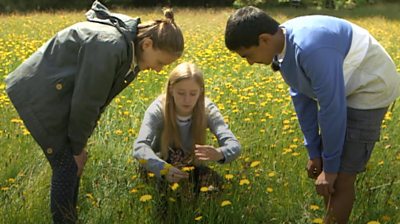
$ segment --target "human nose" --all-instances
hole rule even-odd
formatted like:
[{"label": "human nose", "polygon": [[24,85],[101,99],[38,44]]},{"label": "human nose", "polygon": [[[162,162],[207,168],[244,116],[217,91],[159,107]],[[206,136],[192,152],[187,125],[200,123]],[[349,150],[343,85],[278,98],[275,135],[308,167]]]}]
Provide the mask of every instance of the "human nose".
[{"label": "human nose", "polygon": [[160,72],[163,68],[163,66],[155,66],[154,69],[156,72]]},{"label": "human nose", "polygon": [[254,63],[255,62],[247,58],[247,60],[248,64],[253,65]]},{"label": "human nose", "polygon": [[184,96],[184,102],[186,103],[190,101],[190,97],[186,94]]}]

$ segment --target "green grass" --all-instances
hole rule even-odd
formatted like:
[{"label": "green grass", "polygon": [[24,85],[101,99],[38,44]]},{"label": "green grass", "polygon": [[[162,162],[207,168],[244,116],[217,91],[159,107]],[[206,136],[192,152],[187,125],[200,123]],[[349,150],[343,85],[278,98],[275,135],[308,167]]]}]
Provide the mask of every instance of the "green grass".
[{"label": "green grass", "polygon": [[[193,61],[205,72],[207,95],[216,102],[243,147],[241,157],[229,165],[212,165],[222,176],[233,173],[233,179],[226,180],[224,192],[218,195],[202,193],[198,201],[177,200],[176,195],[187,191],[183,185],[175,191],[169,190],[167,197],[177,201],[170,201],[170,211],[164,219],[167,223],[310,223],[324,216],[323,201],[315,194],[313,181],[307,178],[304,168],[307,161],[307,154],[302,142],[302,137],[285,85],[279,75],[274,73],[266,66],[255,65],[251,67],[245,62],[225,49],[223,39],[224,26],[232,9],[176,9],[176,20],[184,32],[186,44],[184,56],[177,62],[165,68],[161,73],[143,72],[105,111],[96,130],[89,141],[88,150],[90,154],[81,183],[79,199],[79,219],[83,223],[157,223],[157,202],[160,197],[152,177],[147,182],[137,174],[138,163],[130,157],[133,142],[138,132],[143,114],[148,105],[162,92],[168,72],[180,61]],[[42,152],[17,119],[17,114],[5,95],[3,78],[39,47],[58,30],[83,19],[83,12],[59,12],[0,16],[0,111],[0,202],[0,223],[50,223],[49,202],[50,168]],[[374,220],[384,223],[400,223],[400,183],[399,179],[400,163],[400,132],[397,127],[400,120],[400,110],[398,102],[385,121],[380,141],[376,146],[366,173],[360,175],[357,182],[358,192],[350,223],[367,223]],[[398,4],[362,8],[350,11],[330,11],[310,9],[269,9],[281,22],[296,15],[323,13],[341,16],[368,29],[386,48],[399,68],[400,62],[400,17]],[[134,9],[121,11],[133,16],[141,14],[144,21],[162,15],[157,9]],[[152,200],[144,202],[139,201],[142,195],[152,195]],[[222,207],[221,203],[227,200],[232,204]],[[310,205],[316,205],[320,209],[313,210]],[[210,135],[209,143],[216,143]],[[249,184],[239,184],[247,179]]]}]

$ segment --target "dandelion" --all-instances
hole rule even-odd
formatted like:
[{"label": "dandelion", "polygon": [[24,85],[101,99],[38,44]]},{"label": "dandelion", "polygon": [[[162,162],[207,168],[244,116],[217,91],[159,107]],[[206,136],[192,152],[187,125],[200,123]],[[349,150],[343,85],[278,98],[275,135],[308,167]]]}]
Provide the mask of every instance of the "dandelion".
[{"label": "dandelion", "polygon": [[202,216],[199,216],[195,218],[195,221],[200,221],[202,218]]},{"label": "dandelion", "polygon": [[386,222],[391,220],[390,216],[384,215],[382,216],[382,220]]},{"label": "dandelion", "polygon": [[148,161],[144,159],[140,159],[139,162],[141,165],[145,165],[147,162]]},{"label": "dandelion", "polygon": [[9,187],[1,187],[1,191],[6,191],[10,189]]},{"label": "dandelion", "polygon": [[190,171],[194,170],[195,167],[193,166],[187,166],[185,167],[184,168],[183,166],[182,171],[186,172],[190,172]]},{"label": "dandelion", "polygon": [[228,206],[232,204],[229,200],[224,200],[223,202],[222,200],[221,207],[223,207]]},{"label": "dandelion", "polygon": [[179,188],[179,184],[177,183],[175,183],[171,185],[170,188],[174,191],[178,189]]},{"label": "dandelion", "polygon": [[378,221],[370,221],[366,224],[380,224],[380,222]]},{"label": "dandelion", "polygon": [[380,164],[380,166],[384,164],[384,161],[382,159],[378,164],[379,166]]},{"label": "dandelion", "polygon": [[292,155],[293,156],[299,156],[301,154],[297,152],[293,152]]},{"label": "dandelion", "polygon": [[94,200],[94,198],[92,194],[93,193],[87,193],[86,196],[88,199],[93,200]]},{"label": "dandelion", "polygon": [[117,130],[116,130],[113,132],[117,135],[122,135],[123,131],[119,129]]},{"label": "dandelion", "polygon": [[132,188],[130,191],[130,193],[135,193],[139,191],[135,188]]},{"label": "dandelion", "polygon": [[266,192],[271,193],[273,192],[273,188],[269,187],[267,187]]},{"label": "dandelion", "polygon": [[260,161],[253,161],[250,166],[251,167],[253,168],[254,167],[258,166],[260,163]]},{"label": "dandelion", "polygon": [[148,177],[150,177],[151,178],[155,176],[155,174],[150,172],[147,173]]},{"label": "dandelion", "polygon": [[310,205],[310,209],[314,211],[318,210],[321,208],[317,205]]},{"label": "dandelion", "polygon": [[242,179],[241,181],[240,179],[239,185],[249,185],[250,183],[251,182],[247,179]]},{"label": "dandelion", "polygon": [[277,173],[273,171],[269,173],[268,172],[268,177],[274,177],[276,174]]},{"label": "dandelion", "polygon": [[323,219],[319,218],[314,218],[316,219],[312,220],[312,223],[318,224],[322,224],[323,223]]},{"label": "dandelion", "polygon": [[152,196],[148,194],[144,195],[142,195],[139,200],[142,202],[146,202],[151,200],[152,198]]},{"label": "dandelion", "polygon": [[225,179],[229,180],[233,179],[234,176],[231,174],[226,174],[225,177]]},{"label": "dandelion", "polygon": [[207,192],[208,191],[208,187],[204,187],[204,186],[200,188],[200,191],[203,192]]},{"label": "dandelion", "polygon": [[17,123],[21,124],[24,122],[22,120],[17,118],[15,118],[11,119],[12,124],[13,123]]}]

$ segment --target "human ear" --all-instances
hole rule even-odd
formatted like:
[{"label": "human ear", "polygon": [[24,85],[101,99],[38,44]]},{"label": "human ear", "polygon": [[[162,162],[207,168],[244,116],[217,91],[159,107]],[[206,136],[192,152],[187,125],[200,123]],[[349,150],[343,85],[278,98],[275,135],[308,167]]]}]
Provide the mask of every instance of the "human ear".
[{"label": "human ear", "polygon": [[263,33],[258,36],[259,45],[265,44],[264,45],[268,44],[271,40],[272,39],[272,35],[265,33]]},{"label": "human ear", "polygon": [[152,39],[151,39],[147,37],[143,39],[142,44],[142,50],[149,49],[153,47],[153,43]]}]

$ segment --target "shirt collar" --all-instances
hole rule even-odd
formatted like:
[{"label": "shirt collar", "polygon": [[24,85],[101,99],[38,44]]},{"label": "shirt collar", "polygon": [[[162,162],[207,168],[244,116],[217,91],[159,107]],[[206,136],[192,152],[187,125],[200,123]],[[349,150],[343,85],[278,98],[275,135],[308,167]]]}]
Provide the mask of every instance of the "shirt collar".
[{"label": "shirt collar", "polygon": [[283,27],[281,27],[284,37],[284,46],[282,52],[277,55],[278,62],[281,63],[282,63],[283,60],[285,56],[286,50],[286,29]]}]

